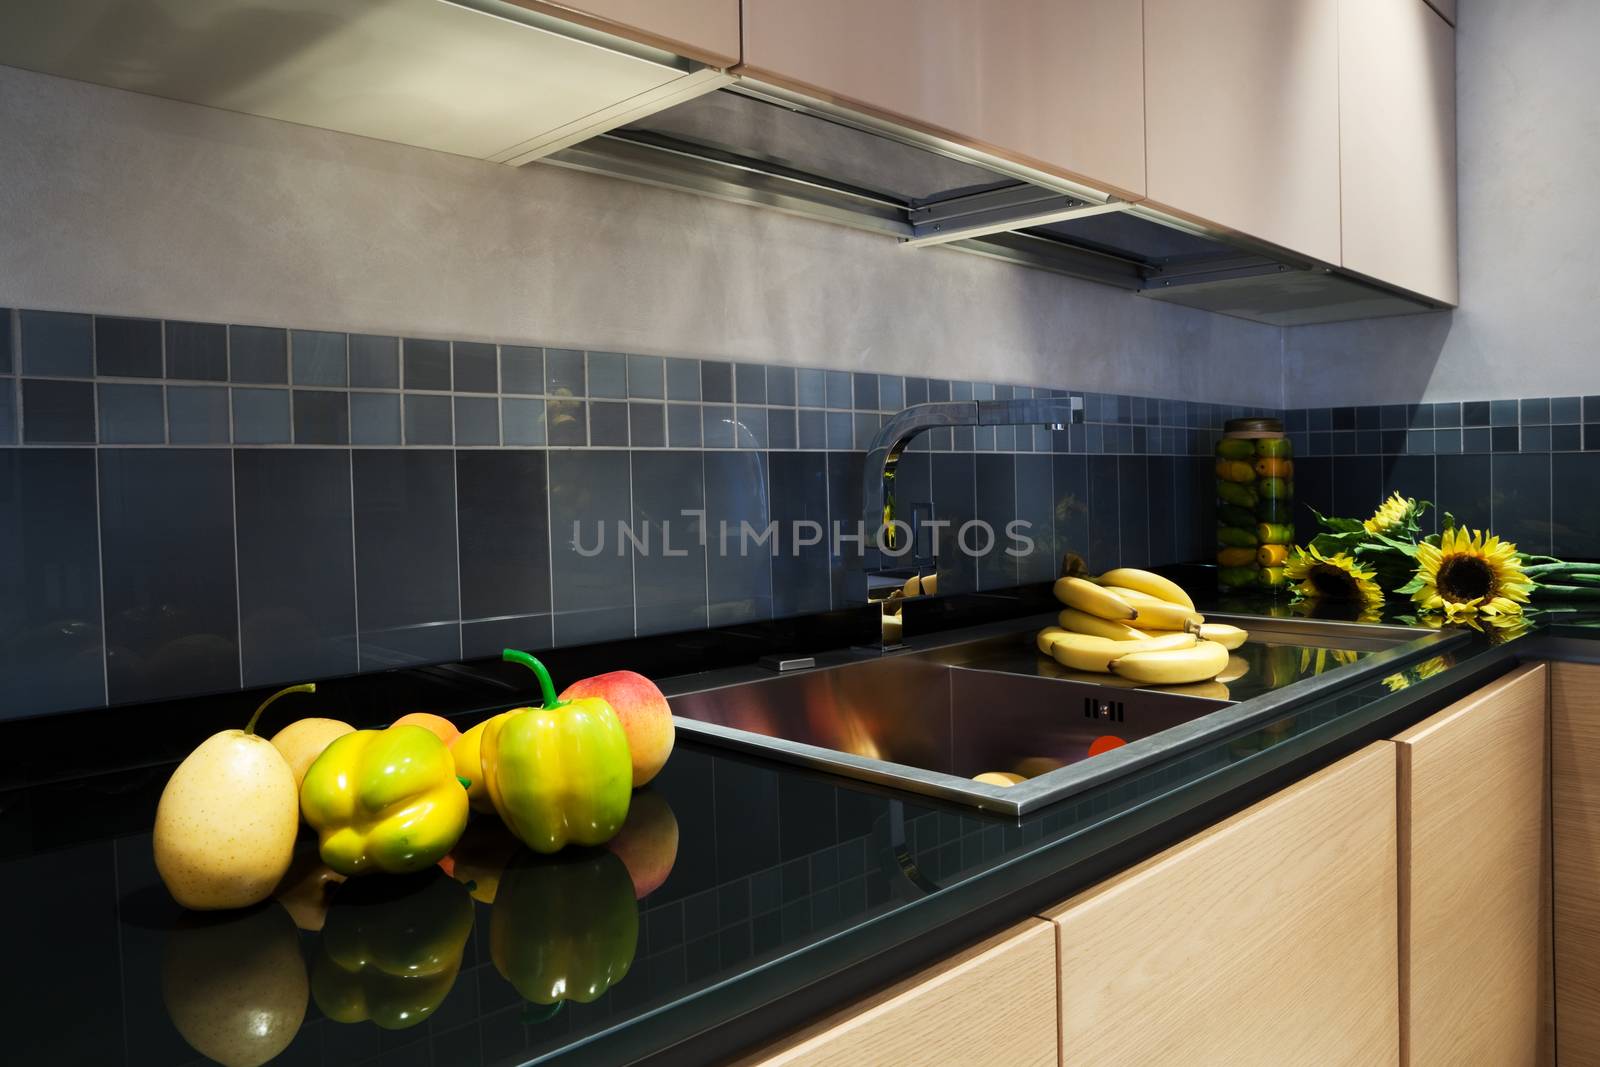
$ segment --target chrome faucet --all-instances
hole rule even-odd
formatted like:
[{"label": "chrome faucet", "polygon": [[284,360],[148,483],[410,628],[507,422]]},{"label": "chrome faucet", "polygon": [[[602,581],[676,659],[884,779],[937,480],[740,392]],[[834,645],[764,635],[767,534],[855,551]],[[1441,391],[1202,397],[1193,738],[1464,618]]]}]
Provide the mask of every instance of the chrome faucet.
[{"label": "chrome faucet", "polygon": [[[901,457],[914,436],[933,428],[965,426],[1042,425],[1057,429],[1083,421],[1083,400],[1080,395],[1002,400],[935,402],[914,405],[901,410],[884,423],[873,440],[866,457],[863,488],[865,525],[870,536],[882,528],[882,544],[890,548],[900,548],[894,477]],[[900,622],[897,600],[906,579],[920,575],[922,562],[937,565],[936,557],[920,560],[913,555],[911,569],[887,567],[866,573],[866,600],[885,604],[884,639],[887,648],[891,630],[898,645]],[[915,553],[916,526],[911,524],[911,542],[906,551]],[[913,504],[913,518],[919,505]]]}]

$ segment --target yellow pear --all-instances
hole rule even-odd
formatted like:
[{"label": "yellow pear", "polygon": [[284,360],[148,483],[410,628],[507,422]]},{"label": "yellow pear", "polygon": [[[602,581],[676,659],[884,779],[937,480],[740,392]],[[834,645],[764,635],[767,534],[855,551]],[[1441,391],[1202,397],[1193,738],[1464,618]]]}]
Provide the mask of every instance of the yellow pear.
[{"label": "yellow pear", "polygon": [[253,730],[263,710],[286,692],[314,692],[314,685],[303,685],[280,691],[259,706],[244,730],[225,730],[211,736],[181,762],[167,783],[159,801],[153,836],[154,857],[159,875],[174,899],[185,907],[200,910],[246,907],[268,898],[288,870],[299,825],[298,793],[293,773],[279,750]]},{"label": "yellow pear", "polygon": [[289,724],[271,738],[271,743],[282,755],[292,771],[297,790],[310,766],[332,741],[345,734],[354,732],[354,727],[342,721],[326,718],[305,718]]},{"label": "yellow pear", "polygon": [[224,916],[185,915],[167,937],[161,975],[163,1001],[175,1028],[197,1052],[228,1067],[255,1067],[276,1057],[291,1043],[303,1023],[309,999],[309,984],[295,925],[275,901],[257,910]]}]

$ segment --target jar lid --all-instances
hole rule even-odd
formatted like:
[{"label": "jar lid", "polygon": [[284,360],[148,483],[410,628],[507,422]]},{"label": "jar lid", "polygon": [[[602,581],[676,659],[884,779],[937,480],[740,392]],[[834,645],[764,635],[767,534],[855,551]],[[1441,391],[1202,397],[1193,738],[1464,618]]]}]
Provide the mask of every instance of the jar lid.
[{"label": "jar lid", "polygon": [[1265,433],[1280,434],[1284,433],[1284,427],[1281,419],[1268,417],[1254,417],[1228,420],[1225,424],[1224,429],[1226,433]]}]

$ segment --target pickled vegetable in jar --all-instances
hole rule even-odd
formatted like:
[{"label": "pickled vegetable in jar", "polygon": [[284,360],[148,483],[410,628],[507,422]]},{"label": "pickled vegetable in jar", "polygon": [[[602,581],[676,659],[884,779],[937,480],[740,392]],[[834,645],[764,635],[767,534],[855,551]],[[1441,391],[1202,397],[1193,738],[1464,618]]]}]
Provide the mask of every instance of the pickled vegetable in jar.
[{"label": "pickled vegetable in jar", "polygon": [[1275,592],[1285,587],[1284,567],[1294,542],[1294,463],[1292,446],[1278,418],[1245,418],[1230,420],[1215,448],[1216,530],[1216,555],[1219,587],[1228,590],[1255,588]]}]

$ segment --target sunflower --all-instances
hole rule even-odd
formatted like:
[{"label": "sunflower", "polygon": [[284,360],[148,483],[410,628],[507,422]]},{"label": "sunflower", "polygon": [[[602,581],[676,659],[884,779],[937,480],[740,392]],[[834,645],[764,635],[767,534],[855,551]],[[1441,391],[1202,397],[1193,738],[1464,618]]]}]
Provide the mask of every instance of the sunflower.
[{"label": "sunflower", "polygon": [[1368,533],[1374,535],[1388,533],[1402,526],[1412,513],[1415,507],[1415,501],[1401,496],[1397,491],[1383,502],[1371,518],[1364,520],[1363,526]]},{"label": "sunflower", "polygon": [[1314,546],[1308,549],[1299,547],[1285,565],[1286,581],[1295,583],[1295,592],[1302,598],[1352,601],[1372,608],[1382,605],[1383,593],[1374,580],[1374,571],[1362,566],[1348,553],[1324,554]]},{"label": "sunflower", "polygon": [[1519,563],[1516,545],[1480,531],[1457,527],[1444,531],[1437,547],[1424,542],[1417,547],[1419,567],[1411,597],[1424,612],[1442,612],[1448,621],[1465,621],[1479,616],[1520,615],[1533,587]]}]

